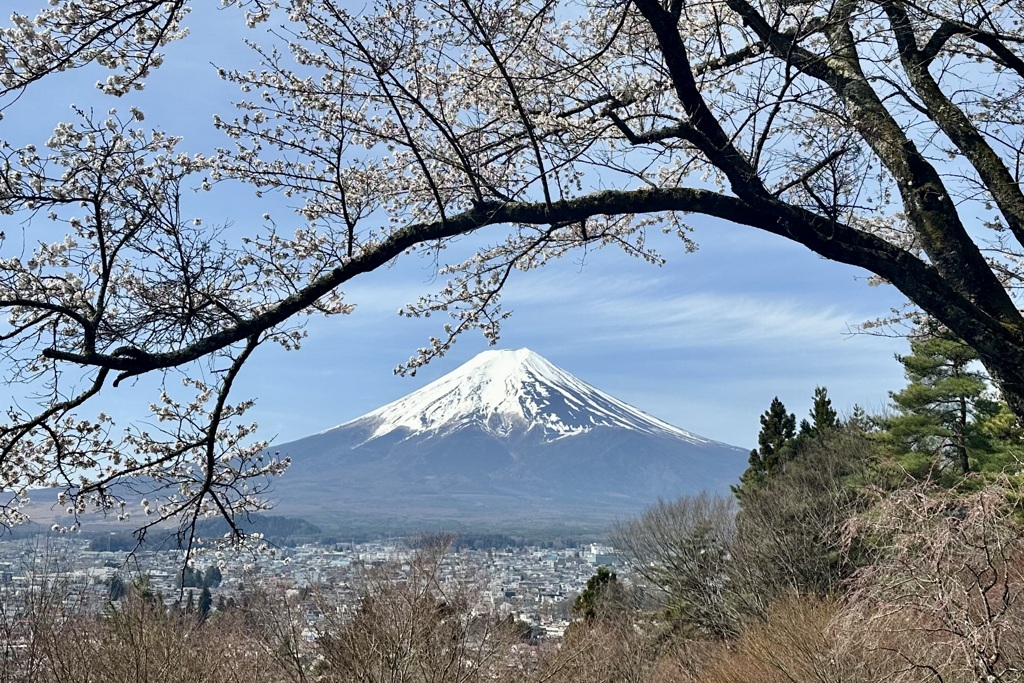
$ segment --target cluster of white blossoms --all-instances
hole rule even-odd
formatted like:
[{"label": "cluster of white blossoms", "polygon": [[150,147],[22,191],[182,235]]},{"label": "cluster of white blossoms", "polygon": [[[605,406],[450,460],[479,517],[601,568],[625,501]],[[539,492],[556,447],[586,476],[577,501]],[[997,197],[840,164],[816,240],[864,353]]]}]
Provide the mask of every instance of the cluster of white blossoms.
[{"label": "cluster of white blossoms", "polygon": [[[170,520],[178,521],[183,538],[191,538],[198,521],[209,516],[233,517],[267,507],[261,495],[271,479],[285,470],[288,460],[267,454],[267,444],[253,437],[257,425],[236,423],[253,401],[227,402],[229,388],[242,363],[259,343],[270,339],[289,348],[297,347],[304,333],[300,327],[283,325],[251,336],[236,348],[216,349],[204,359],[213,375],[193,363],[197,375],[218,377],[212,385],[194,378],[186,364],[184,390],[192,396],[183,402],[164,391],[150,409],[156,430],[131,425],[120,430],[105,412],[90,420],[79,417],[81,406],[105,385],[134,375],[101,367],[84,391],[66,396],[64,385],[77,383],[76,366],[87,365],[89,355],[132,358],[144,353],[172,353],[244,317],[252,317],[292,291],[289,283],[270,277],[262,248],[215,250],[217,230],[180,213],[183,187],[210,172],[206,158],[177,151],[181,138],[138,127],[145,114],[134,106],[125,120],[114,109],[97,121],[90,112],[78,111],[79,121],[58,124],[42,151],[31,145],[16,149],[0,141],[0,160],[6,173],[0,189],[0,213],[16,216],[25,212],[47,217],[35,233],[55,236],[53,241],[40,240],[31,254],[0,258],[0,303],[7,312],[4,351],[13,378],[47,388],[58,399],[47,398],[36,412],[11,407],[0,435],[0,487],[13,493],[4,510],[6,524],[23,522],[30,488],[55,486],[60,492],[59,503],[70,521],[56,525],[59,531],[75,531],[83,514],[100,512],[128,522],[133,514],[125,501],[143,492],[147,495],[138,534]],[[70,352],[75,358],[68,365],[44,356],[43,348]],[[345,308],[330,292],[321,307]]]},{"label": "cluster of white blossoms", "polygon": [[97,64],[113,72],[97,86],[107,94],[122,95],[133,89],[141,89],[148,72],[162,63],[162,56],[157,50],[171,41],[184,37],[187,33],[180,23],[189,10],[184,1],[112,2],[105,0],[83,0],[67,2],[57,0],[33,17],[16,13],[11,16],[10,25],[0,28],[0,49],[6,54],[0,73],[0,92],[10,92],[26,86],[51,73],[76,68],[85,64]]},{"label": "cluster of white blossoms", "polygon": [[[507,316],[500,294],[508,279],[582,248],[610,246],[657,265],[664,261],[647,235],[674,233],[689,252],[692,213],[741,223],[797,241],[824,257],[867,268],[976,347],[1016,412],[1024,412],[1024,325],[1018,309],[1024,236],[1023,156],[1024,37],[1015,5],[989,1],[857,4],[833,0],[744,0],[599,2],[595,0],[378,0],[354,13],[333,0],[223,0],[239,10],[239,32],[250,35],[252,65],[216,72],[240,92],[234,115],[210,111],[225,140],[219,148],[188,155],[176,135],[146,128],[144,113],[130,102],[102,118],[82,110],[41,145],[16,147],[0,140],[0,214],[33,226],[32,254],[10,249],[0,234],[0,303],[7,311],[0,347],[10,381],[24,382],[39,400],[11,408],[0,432],[0,485],[14,492],[7,519],[19,521],[30,486],[59,486],[73,517],[95,508],[127,518],[126,491],[146,489],[143,527],[175,518],[187,536],[202,516],[258,509],[263,482],[285,469],[239,420],[250,402],[228,399],[235,377],[264,341],[298,349],[305,335],[304,316],[347,314],[354,306],[340,293],[344,284],[415,250],[435,253],[444,285],[400,311],[403,316],[451,316],[399,371],[413,370],[446,351],[458,335],[475,328],[494,343]],[[0,28],[0,99],[15,107],[17,92],[52,73],[94,64],[110,71],[100,89],[127,97],[162,60],[160,47],[187,36],[185,0],[53,0],[33,17],[16,14]],[[230,229],[184,211],[186,188],[216,193],[226,180],[248,183],[258,197],[280,192],[296,213]],[[164,374],[164,392],[151,406],[153,430],[79,416],[103,387],[148,374]],[[473,233],[486,234],[476,255],[447,266],[439,261],[450,239]],[[177,373],[194,379],[177,388]]]}]

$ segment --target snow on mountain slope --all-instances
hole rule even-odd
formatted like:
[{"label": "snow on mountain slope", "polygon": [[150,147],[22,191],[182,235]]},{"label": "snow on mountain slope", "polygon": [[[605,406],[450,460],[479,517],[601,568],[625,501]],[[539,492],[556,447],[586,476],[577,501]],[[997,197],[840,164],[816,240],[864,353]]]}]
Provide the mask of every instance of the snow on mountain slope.
[{"label": "snow on mountain slope", "polygon": [[571,528],[606,528],[611,521],[637,514],[657,501],[708,490],[726,494],[745,469],[749,451],[703,438],[654,418],[586,384],[527,349],[485,352],[446,376],[401,399],[333,429],[274,447],[293,460],[290,469],[274,486],[278,513],[302,516],[324,525],[345,525],[351,519],[415,529],[460,528],[469,523],[478,529]]},{"label": "snow on mountain slope", "polygon": [[400,429],[408,430],[410,436],[426,433],[441,435],[471,425],[479,426],[492,435],[502,437],[520,430],[541,429],[545,442],[588,432],[597,427],[618,427],[649,434],[676,437],[695,444],[712,444],[710,440],[670,425],[608,395],[567,373],[529,349],[485,351],[452,372],[405,397],[334,429],[339,429],[359,423],[371,427],[370,441]]}]

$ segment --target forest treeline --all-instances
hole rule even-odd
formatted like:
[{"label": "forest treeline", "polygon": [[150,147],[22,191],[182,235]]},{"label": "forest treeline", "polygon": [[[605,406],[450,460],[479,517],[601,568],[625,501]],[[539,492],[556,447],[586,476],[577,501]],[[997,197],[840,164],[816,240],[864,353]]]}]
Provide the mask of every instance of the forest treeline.
[{"label": "forest treeline", "polygon": [[993,390],[969,348],[940,329],[912,340],[910,353],[902,357],[908,385],[891,393],[891,410],[874,416],[858,408],[840,417],[824,387],[815,389],[810,415],[800,421],[776,397],[760,417],[761,430],[747,470],[730,495],[702,495],[661,502],[613,530],[610,539],[629,565],[629,581],[601,567],[571,606],[575,618],[560,642],[542,641],[528,624],[487,614],[471,584],[455,581],[441,570],[446,542],[423,543],[406,567],[385,565],[368,571],[360,585],[344,587],[362,596],[353,607],[333,586],[311,586],[299,596],[253,591],[230,609],[169,610],[142,585],[127,586],[102,614],[77,613],[58,590],[30,593],[4,605],[0,681],[364,681],[368,683],[474,683],[479,681],[671,683],[952,682],[1020,680],[1024,668],[1024,518],[1022,511],[1024,441],[1015,419]]}]

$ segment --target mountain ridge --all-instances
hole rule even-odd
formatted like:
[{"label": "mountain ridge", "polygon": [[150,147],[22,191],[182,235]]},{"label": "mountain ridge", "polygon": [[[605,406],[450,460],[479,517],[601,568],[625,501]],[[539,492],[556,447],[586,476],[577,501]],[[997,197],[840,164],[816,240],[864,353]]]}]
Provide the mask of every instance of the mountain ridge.
[{"label": "mountain ridge", "polygon": [[725,493],[746,466],[746,451],[671,425],[613,397],[566,372],[529,349],[485,351],[445,376],[385,406],[319,433],[274,448],[293,460],[290,468],[275,484],[277,514],[301,514],[322,525],[351,516],[427,524],[470,521],[485,529],[568,520],[590,527],[639,512],[657,501],[708,489]]}]

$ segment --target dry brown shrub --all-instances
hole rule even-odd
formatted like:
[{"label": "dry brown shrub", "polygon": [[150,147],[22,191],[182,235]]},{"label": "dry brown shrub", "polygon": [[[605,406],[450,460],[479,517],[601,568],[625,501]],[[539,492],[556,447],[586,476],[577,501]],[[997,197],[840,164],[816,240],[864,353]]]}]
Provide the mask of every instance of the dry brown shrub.
[{"label": "dry brown shrub", "polygon": [[558,646],[548,648],[529,681],[533,683],[577,683],[581,681],[612,683],[684,683],[691,680],[714,641],[691,640],[679,637],[663,619],[652,618],[651,613],[635,609],[624,608],[590,621],[581,620],[573,623]]},{"label": "dry brown shrub", "polygon": [[235,617],[220,615],[202,622],[192,614],[168,613],[160,601],[136,593],[99,614],[89,613],[82,604],[70,600],[65,586],[53,585],[49,589],[29,591],[20,597],[24,608],[5,622],[4,633],[10,637],[0,664],[0,681],[7,683],[273,683],[284,680],[280,669]]},{"label": "dry brown shrub", "polygon": [[874,560],[856,573],[853,593],[839,625],[845,635],[844,647],[876,680],[907,683],[925,680],[989,682],[1019,680],[1024,673],[1024,530],[1020,520],[1019,493],[1005,482],[965,497],[920,487],[886,495],[872,512],[859,518],[850,533],[873,547]]},{"label": "dry brown shrub", "polygon": [[750,625],[736,641],[715,644],[715,651],[708,652],[708,661],[694,673],[688,673],[679,680],[694,683],[833,683],[854,680],[848,676],[849,666],[835,656],[835,633],[831,625],[840,607],[836,601],[812,597],[791,597],[772,604],[764,622]]},{"label": "dry brown shrub", "polygon": [[561,646],[544,661],[539,669],[535,680],[539,682],[568,683],[579,681],[604,681],[610,683],[646,683],[654,663],[653,649],[638,625],[633,625],[629,614],[621,614],[615,619],[599,619],[590,623],[576,622],[567,631]]}]

